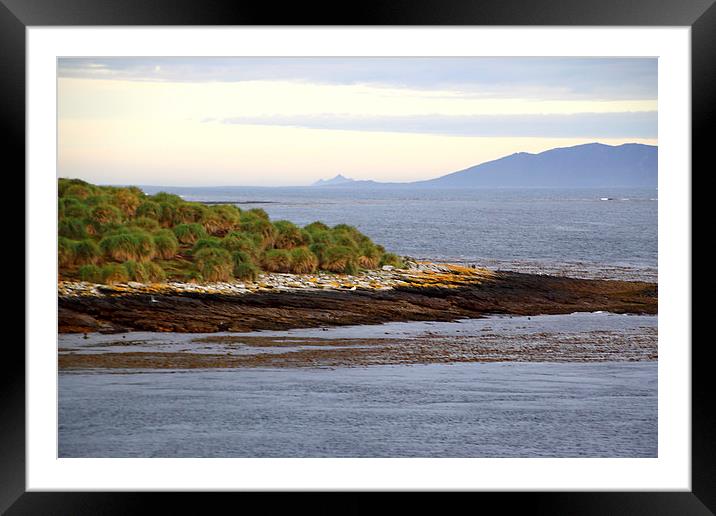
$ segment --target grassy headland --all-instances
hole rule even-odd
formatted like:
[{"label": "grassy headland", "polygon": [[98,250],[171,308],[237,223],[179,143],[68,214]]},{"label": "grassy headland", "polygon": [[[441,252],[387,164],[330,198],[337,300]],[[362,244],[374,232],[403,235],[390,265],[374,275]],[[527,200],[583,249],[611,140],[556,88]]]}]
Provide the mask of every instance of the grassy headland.
[{"label": "grassy headland", "polygon": [[343,224],[330,227],[320,222],[314,222],[302,228],[286,220],[272,221],[263,209],[242,210],[231,204],[208,205],[185,201],[176,195],[162,192],[149,196],[137,187],[114,187],[94,185],[81,180],[59,178],[58,183],[58,257],[60,278],[102,283],[182,281],[189,282],[217,282],[235,279],[254,280],[260,272],[312,273],[319,270],[337,273],[354,274],[362,269],[373,269],[386,265],[403,266],[401,259],[373,242],[354,227]]}]

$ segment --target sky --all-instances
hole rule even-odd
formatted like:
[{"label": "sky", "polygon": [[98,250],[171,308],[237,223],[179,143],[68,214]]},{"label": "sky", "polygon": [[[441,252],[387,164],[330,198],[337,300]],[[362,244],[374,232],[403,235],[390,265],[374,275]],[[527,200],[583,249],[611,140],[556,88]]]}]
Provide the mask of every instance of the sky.
[{"label": "sky", "polygon": [[237,185],[254,186],[299,186],[340,174],[356,179],[403,182],[433,178],[516,152],[532,152],[592,142],[614,145],[630,142],[657,145],[657,60],[652,58],[504,58],[465,57],[405,58],[183,58],[140,57],[134,58],[58,58],[58,176],[79,178],[98,184],[123,184],[181,186]]}]

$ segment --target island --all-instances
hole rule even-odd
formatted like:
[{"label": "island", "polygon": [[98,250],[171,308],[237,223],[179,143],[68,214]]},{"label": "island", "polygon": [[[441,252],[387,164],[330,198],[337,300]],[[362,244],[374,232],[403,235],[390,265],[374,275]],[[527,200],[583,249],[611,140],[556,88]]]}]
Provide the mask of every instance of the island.
[{"label": "island", "polygon": [[494,314],[528,315],[599,311],[619,313],[657,314],[658,303],[657,284],[647,282],[583,279],[492,270],[461,265],[420,262],[388,252],[352,226],[342,224],[330,227],[318,221],[301,228],[286,220],[272,221],[263,209],[242,210],[232,204],[206,205],[165,193],[146,195],[140,188],[99,186],[77,180],[59,179],[58,256],[58,321],[60,333],[149,331],[156,332],[235,332],[381,323],[395,321],[448,321]]}]

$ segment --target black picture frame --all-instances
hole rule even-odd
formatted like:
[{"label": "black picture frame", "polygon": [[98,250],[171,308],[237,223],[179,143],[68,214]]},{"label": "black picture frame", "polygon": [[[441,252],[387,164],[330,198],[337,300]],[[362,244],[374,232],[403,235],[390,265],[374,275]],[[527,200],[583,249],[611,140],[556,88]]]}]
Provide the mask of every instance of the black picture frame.
[{"label": "black picture frame", "polygon": [[[417,25],[668,26],[691,26],[692,55],[692,168],[714,168],[709,160],[710,140],[716,121],[716,7],[713,0],[493,0],[489,1],[435,0],[366,1],[354,4],[334,3],[331,8],[319,4],[287,3],[279,8],[275,4],[177,0],[0,0],[0,85],[5,162],[13,155],[17,168],[25,169],[25,31],[28,26],[194,25]],[[716,509],[716,420],[710,395],[709,341],[692,347],[692,488],[691,492],[479,493],[480,498],[500,503],[501,511],[528,507],[531,512],[557,514],[712,514]],[[167,512],[174,503],[187,510],[198,501],[176,493],[53,493],[25,492],[25,353],[19,346],[6,343],[0,412],[0,510],[10,514],[128,514],[147,512],[151,501],[160,501]],[[356,500],[350,505],[357,510],[369,508]],[[330,509],[330,502],[324,501],[313,508]],[[236,494],[211,494],[225,499]],[[206,510],[206,495],[200,495],[202,505]],[[422,504],[421,494],[412,499]]]}]

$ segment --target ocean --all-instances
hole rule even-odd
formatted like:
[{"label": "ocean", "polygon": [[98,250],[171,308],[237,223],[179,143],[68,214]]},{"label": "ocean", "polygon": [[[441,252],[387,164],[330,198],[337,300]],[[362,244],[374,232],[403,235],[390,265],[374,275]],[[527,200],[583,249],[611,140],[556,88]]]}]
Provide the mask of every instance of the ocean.
[{"label": "ocean", "polygon": [[616,363],[510,363],[506,362],[324,369],[267,369],[180,371],[119,371],[111,373],[70,373],[60,374],[59,457],[657,457],[657,430],[656,362]]},{"label": "ocean", "polygon": [[[503,362],[353,367],[255,368],[213,370],[99,369],[64,371],[59,375],[59,457],[657,457],[657,361],[606,360],[604,356],[590,362]],[[255,332],[260,335],[338,339],[355,337],[400,338],[419,346],[424,335],[452,337],[465,334],[496,333],[508,339],[530,334],[537,341],[557,332],[565,343],[590,334],[603,344],[615,332],[637,339],[652,334],[658,323],[655,316],[580,313],[528,317],[499,316],[456,322],[404,322],[379,325]],[[58,344],[62,353],[146,352],[271,353],[272,349],[241,346],[232,350],[191,343],[202,334],[174,334],[135,332],[121,339],[116,335],[61,335]]]},{"label": "ocean", "polygon": [[[657,418],[657,361],[609,361],[588,363],[512,362],[377,366],[348,368],[193,370],[87,370],[59,372],[59,457],[656,457],[658,453]],[[460,190],[311,188],[176,188],[144,187],[145,192],[170,191],[188,200],[235,203],[243,209],[264,208],[273,219],[286,219],[302,226],[318,219],[330,225],[345,223],[355,226],[390,251],[418,259],[467,263],[502,269],[583,277],[657,281],[657,191],[653,189],[471,189]],[[320,333],[340,337],[406,333],[406,339],[427,332],[451,336],[459,324],[476,332],[481,324],[489,324],[500,336],[528,332],[538,339],[556,331],[565,339],[616,331],[635,336],[654,335],[658,317],[595,313],[537,317],[492,318],[478,322],[446,323],[415,322],[366,327],[332,328]],[[115,336],[59,336],[61,352],[103,352],[102,342]],[[168,351],[185,349],[194,335],[177,336],[154,334],[148,347],[161,346]],[[125,351],[144,351],[135,345]]]},{"label": "ocean", "polygon": [[640,188],[566,189],[545,188],[463,189],[310,187],[285,188],[214,187],[210,188],[142,187],[148,193],[167,191],[181,195],[187,200],[236,203],[241,209],[262,208],[274,219],[287,219],[301,226],[319,220],[330,225],[345,223],[355,226],[389,251],[418,259],[475,264],[497,269],[544,273],[581,277],[657,281],[657,225],[658,213],[657,190]]}]

